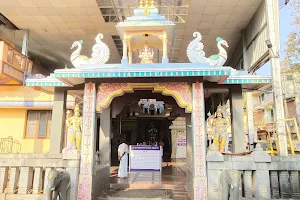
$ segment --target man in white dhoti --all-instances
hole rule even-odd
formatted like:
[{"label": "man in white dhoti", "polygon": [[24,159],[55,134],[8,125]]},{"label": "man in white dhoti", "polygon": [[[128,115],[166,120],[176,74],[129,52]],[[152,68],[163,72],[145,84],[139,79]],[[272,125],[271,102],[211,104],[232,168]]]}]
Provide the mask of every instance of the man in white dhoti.
[{"label": "man in white dhoti", "polygon": [[118,151],[118,158],[120,162],[118,172],[118,178],[127,178],[128,174],[127,170],[128,162],[128,146],[125,142],[124,139],[120,145],[119,144]]}]

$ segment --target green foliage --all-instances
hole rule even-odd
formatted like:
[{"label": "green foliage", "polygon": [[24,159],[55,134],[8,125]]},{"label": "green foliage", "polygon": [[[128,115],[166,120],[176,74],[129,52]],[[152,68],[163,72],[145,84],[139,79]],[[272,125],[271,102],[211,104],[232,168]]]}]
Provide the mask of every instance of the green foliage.
[{"label": "green foliage", "polygon": [[292,25],[293,29],[289,35],[288,37],[288,41],[286,43],[285,55],[284,60],[282,64],[285,68],[284,67],[283,71],[296,72],[300,72],[300,0],[291,0],[290,2],[291,14],[293,18],[293,20]]}]

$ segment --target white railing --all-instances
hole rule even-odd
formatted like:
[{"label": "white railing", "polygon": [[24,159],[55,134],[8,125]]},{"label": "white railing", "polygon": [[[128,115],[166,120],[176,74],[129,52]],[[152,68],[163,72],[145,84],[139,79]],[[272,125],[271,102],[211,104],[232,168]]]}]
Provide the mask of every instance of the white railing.
[{"label": "white railing", "polygon": [[0,154],[0,200],[9,199],[16,199],[17,196],[19,200],[20,199],[29,199],[33,200],[42,199],[46,199],[45,190],[47,182],[47,177],[49,172],[53,169],[66,169],[70,173],[71,179],[71,199],[75,197],[77,192],[77,178],[75,179],[72,177],[78,177],[79,167],[79,157],[70,159],[64,159],[62,154]]},{"label": "white railing", "polygon": [[300,157],[296,156],[289,156],[285,157],[271,156],[264,152],[260,146],[258,146],[255,151],[248,155],[241,156],[231,155],[223,155],[213,148],[208,151],[207,156],[208,184],[208,188],[209,200],[217,200],[222,199],[222,187],[220,183],[220,173],[225,169],[237,170],[241,172],[240,191],[240,199],[295,199],[300,199],[299,173],[300,169]]}]

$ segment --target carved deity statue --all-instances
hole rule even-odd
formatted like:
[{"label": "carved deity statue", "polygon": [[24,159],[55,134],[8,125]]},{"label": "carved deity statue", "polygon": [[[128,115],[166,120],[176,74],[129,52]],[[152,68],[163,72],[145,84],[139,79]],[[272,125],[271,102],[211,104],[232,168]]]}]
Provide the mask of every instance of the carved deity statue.
[{"label": "carved deity statue", "polygon": [[153,63],[154,50],[148,46],[147,42],[146,44],[145,44],[143,49],[139,51],[139,58],[141,58],[141,63],[145,64],[149,64]]},{"label": "carved deity statue", "polygon": [[227,128],[230,126],[230,119],[228,115],[226,118],[223,118],[222,106],[220,104],[217,108],[216,115],[214,119],[213,116],[211,116],[209,117],[208,122],[212,129],[213,138],[213,142],[217,148],[220,152],[225,152],[225,149],[228,138]]},{"label": "carved deity statue", "polygon": [[71,117],[69,116],[67,111],[66,123],[68,130],[68,140],[66,149],[74,149],[81,150],[81,143],[82,133],[81,129],[82,123],[82,118],[80,115],[80,109],[78,104],[76,104],[74,111],[74,116]]}]

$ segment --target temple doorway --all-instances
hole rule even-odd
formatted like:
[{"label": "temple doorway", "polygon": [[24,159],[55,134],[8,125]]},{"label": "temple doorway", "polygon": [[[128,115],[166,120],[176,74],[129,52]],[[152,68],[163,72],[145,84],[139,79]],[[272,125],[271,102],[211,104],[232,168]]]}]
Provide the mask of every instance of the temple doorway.
[{"label": "temple doorway", "polygon": [[[151,183],[151,188],[176,189],[186,188],[186,176],[185,172],[186,162],[186,142],[185,127],[186,129],[185,117],[190,117],[190,114],[185,113],[185,109],[178,107],[176,100],[172,97],[163,95],[159,93],[154,93],[150,90],[137,90],[132,93],[128,93],[114,99],[111,104],[111,133],[110,137],[111,143],[110,163],[111,169],[111,182],[110,184],[112,189],[128,188],[135,189],[140,189]],[[128,145],[139,145],[158,146],[163,145],[162,156],[162,166],[161,171],[147,170],[130,171],[128,179],[118,179],[117,174],[119,163],[117,149],[123,138]],[[181,123],[182,127],[179,134],[173,130],[174,124],[177,127],[176,123]],[[175,154],[179,151],[178,156]]]}]

